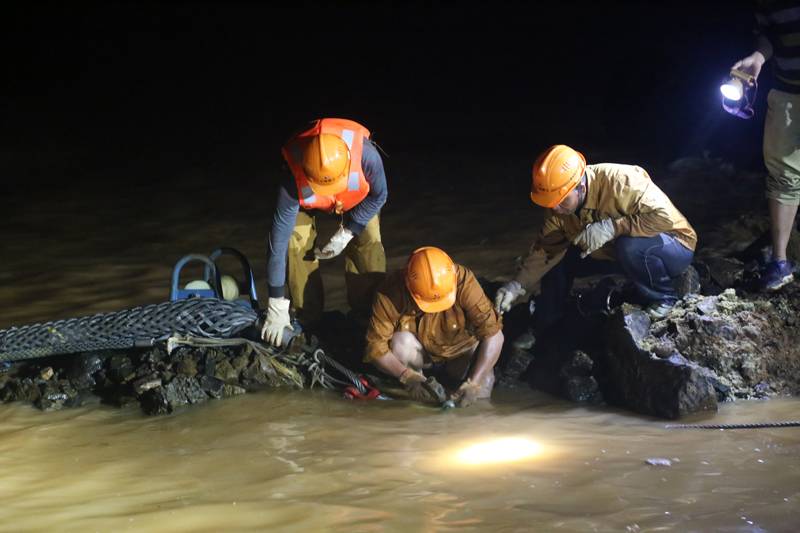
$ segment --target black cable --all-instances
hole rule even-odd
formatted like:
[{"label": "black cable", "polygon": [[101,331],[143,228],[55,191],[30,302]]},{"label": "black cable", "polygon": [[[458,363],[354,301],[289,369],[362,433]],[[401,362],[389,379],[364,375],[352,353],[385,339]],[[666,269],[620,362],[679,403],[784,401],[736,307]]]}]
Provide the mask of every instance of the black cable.
[{"label": "black cable", "polygon": [[769,428],[800,427],[800,421],[781,421],[779,422],[742,423],[738,424],[669,424],[664,427],[667,429],[719,429],[723,430],[728,429],[746,429]]}]

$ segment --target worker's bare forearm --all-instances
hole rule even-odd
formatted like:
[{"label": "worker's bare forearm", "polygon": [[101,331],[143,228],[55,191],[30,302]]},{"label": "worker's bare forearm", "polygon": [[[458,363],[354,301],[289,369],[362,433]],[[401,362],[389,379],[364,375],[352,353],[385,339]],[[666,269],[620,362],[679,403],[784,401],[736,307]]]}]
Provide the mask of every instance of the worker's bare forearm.
[{"label": "worker's bare forearm", "polygon": [[382,372],[390,376],[397,378],[407,369],[407,366],[398,359],[391,350],[382,356],[372,361],[373,365]]},{"label": "worker's bare forearm", "polygon": [[503,345],[504,337],[501,329],[495,334],[480,341],[477,349],[475,363],[469,378],[472,382],[481,383],[487,374],[493,369],[499,358]]}]

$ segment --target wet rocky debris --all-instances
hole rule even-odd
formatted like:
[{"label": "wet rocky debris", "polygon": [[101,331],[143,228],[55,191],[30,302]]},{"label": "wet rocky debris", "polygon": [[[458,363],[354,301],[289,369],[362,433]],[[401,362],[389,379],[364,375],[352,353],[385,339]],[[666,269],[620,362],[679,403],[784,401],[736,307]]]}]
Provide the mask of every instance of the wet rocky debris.
[{"label": "wet rocky debris", "polygon": [[[500,381],[509,380],[517,384],[526,382],[535,388],[578,403],[615,405],[643,414],[674,420],[692,413],[716,410],[720,402],[800,394],[800,286],[792,284],[776,294],[752,293],[742,289],[726,288],[715,294],[687,294],[663,318],[653,319],[639,304],[623,303],[606,314],[584,316],[573,307],[555,327],[537,337],[525,333],[511,338],[504,349],[505,367],[501,367]],[[530,317],[517,317],[529,321]]]},{"label": "wet rocky debris", "polygon": [[[215,347],[180,345],[168,353],[165,342],[151,348],[94,352],[35,359],[11,364],[0,375],[0,399],[4,402],[23,401],[46,411],[98,402],[119,406],[138,403],[145,414],[154,415],[171,413],[183,407],[260,390],[282,387],[297,387],[306,384],[309,378],[302,365],[293,366],[290,362],[308,355],[302,348],[293,348],[281,353],[281,357],[273,357],[253,349],[250,345]],[[291,345],[307,348],[311,345],[303,338]]]}]

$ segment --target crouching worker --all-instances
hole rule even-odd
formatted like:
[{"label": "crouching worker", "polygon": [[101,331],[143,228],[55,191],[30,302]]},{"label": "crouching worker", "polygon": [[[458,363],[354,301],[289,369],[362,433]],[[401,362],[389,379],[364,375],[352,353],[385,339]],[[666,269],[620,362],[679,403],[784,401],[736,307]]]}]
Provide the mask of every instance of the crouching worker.
[{"label": "crouching worker", "polygon": [[457,406],[466,407],[478,399],[489,398],[494,384],[494,367],[499,357],[504,340],[501,321],[472,272],[464,266],[458,265],[442,250],[434,247],[422,247],[412,253],[405,269],[389,274],[377,291],[367,331],[365,361],[372,364],[384,373],[399,380],[414,400],[431,403],[441,401],[433,391],[430,376],[440,381],[449,390],[454,390],[450,396]]},{"label": "crouching worker", "polygon": [[516,298],[532,290],[540,282],[540,291],[535,300],[534,326],[540,331],[555,322],[562,315],[574,278],[579,275],[596,273],[584,259],[617,260],[619,269],[634,285],[654,318],[664,317],[678,299],[676,284],[692,262],[697,236],[687,220],[675,207],[663,191],[652,182],[646,171],[637,166],[605,163],[587,166],[582,154],[565,145],[556,145],[543,152],[533,165],[531,199],[536,204],[549,209],[540,232],[514,279],[500,288],[495,299],[496,308],[501,313],[508,311]]}]

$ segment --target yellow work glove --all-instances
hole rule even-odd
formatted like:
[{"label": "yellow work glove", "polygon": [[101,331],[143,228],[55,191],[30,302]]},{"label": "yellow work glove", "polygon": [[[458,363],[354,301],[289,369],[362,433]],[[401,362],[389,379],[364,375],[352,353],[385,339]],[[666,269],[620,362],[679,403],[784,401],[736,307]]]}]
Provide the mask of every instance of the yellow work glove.
[{"label": "yellow work glove", "polygon": [[468,379],[461,384],[461,385],[451,396],[451,398],[458,407],[467,407],[473,404],[478,398],[481,388],[479,384]]},{"label": "yellow work glove", "polygon": [[424,403],[441,403],[444,396],[444,390],[438,382],[433,377],[427,378],[420,372],[407,367],[398,378],[408,393],[410,398],[416,401]]},{"label": "yellow work glove", "polygon": [[581,254],[582,259],[586,257],[603,246],[608,242],[614,239],[616,233],[612,219],[608,218],[601,221],[592,223],[586,226],[583,231],[574,238],[572,242],[577,246],[583,250]]}]

